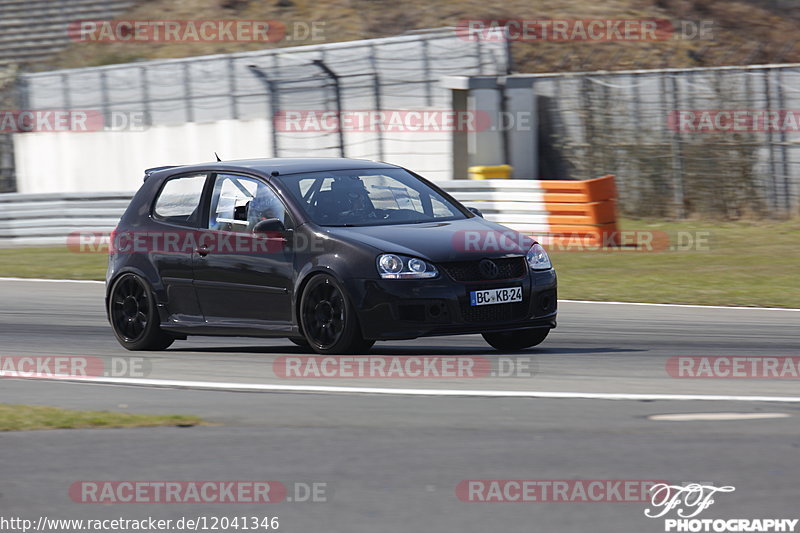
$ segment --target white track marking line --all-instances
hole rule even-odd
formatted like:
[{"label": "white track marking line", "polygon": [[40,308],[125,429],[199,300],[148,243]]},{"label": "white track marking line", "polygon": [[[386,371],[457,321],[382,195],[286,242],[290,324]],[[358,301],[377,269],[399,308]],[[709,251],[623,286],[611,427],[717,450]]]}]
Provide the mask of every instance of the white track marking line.
[{"label": "white track marking line", "polygon": [[10,277],[0,277],[0,281],[12,281],[33,282],[56,283],[72,283],[95,284],[103,284],[106,282],[95,280],[81,280],[59,279],[26,278]]},{"label": "white track marking line", "polygon": [[[722,309],[745,310],[782,311],[800,312],[800,308],[780,308],[758,307],[736,306],[719,306],[692,304],[675,304],[636,302],[598,301],[559,299],[558,303],[571,303],[592,304],[615,305],[647,306],[662,307],[692,308],[707,309]],[[104,284],[104,281],[92,280],[47,279],[35,278],[0,277],[0,281],[24,281],[35,282],[58,283],[75,283]]]},{"label": "white track marking line", "polygon": [[787,413],[688,413],[684,414],[674,414],[652,415],[647,418],[654,421],[719,421],[742,420],[775,419],[788,418],[792,416]]},{"label": "white track marking line", "polygon": [[796,312],[800,312],[800,308],[780,308],[758,307],[734,306],[719,306],[692,304],[673,304],[657,303],[635,302],[598,301],[574,300],[558,300],[559,303],[601,304],[608,305],[652,306],[657,307],[695,308],[704,309],[719,309],[742,310],[784,311]]},{"label": "white track marking line", "polygon": [[289,392],[365,394],[411,396],[524,398],[616,400],[629,400],[636,401],[649,400],[766,402],[800,403],[800,396],[764,396],[668,394],[607,393],[500,390],[379,388],[371,387],[294,385],[216,382],[106,377],[99,378],[69,377],[58,378],[52,377],[42,378],[33,378],[10,378],[76,383],[147,386],[151,387],[254,392]]}]

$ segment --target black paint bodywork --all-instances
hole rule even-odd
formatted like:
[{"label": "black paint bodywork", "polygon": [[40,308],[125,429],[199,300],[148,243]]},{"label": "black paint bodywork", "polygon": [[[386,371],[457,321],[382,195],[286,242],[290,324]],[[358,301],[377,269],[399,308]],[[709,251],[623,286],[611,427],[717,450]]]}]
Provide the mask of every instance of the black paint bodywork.
[{"label": "black paint bodywork", "polygon": [[[315,273],[328,273],[342,282],[357,312],[362,334],[369,340],[408,339],[423,336],[506,331],[536,327],[553,329],[556,325],[556,276],[554,270],[533,271],[526,268],[516,280],[456,282],[442,265],[524,256],[524,253],[458,251],[453,245],[454,234],[467,230],[511,231],[475,215],[431,183],[414,174],[457,205],[467,218],[455,221],[361,227],[322,227],[309,220],[274,176],[321,171],[400,168],[394,165],[372,161],[322,158],[245,160],[166,168],[150,172],[118,224],[117,232],[162,232],[187,230],[152,217],[153,203],[163,183],[170,177],[206,173],[210,184],[216,173],[240,174],[260,179],[272,187],[287,207],[296,223],[282,250],[264,254],[242,253],[199,254],[194,250],[141,253],[110,253],[106,282],[108,289],[122,273],[134,272],[147,281],[155,297],[162,327],[180,338],[189,335],[281,337],[301,337],[297,310],[303,287]],[[436,265],[440,275],[431,279],[381,279],[376,268],[376,257],[382,253],[398,253],[422,258]],[[523,303],[486,306],[476,316],[475,308],[469,309],[468,291],[521,285],[523,289]],[[207,184],[198,220],[207,220],[210,190]],[[514,304],[501,314],[490,309]],[[198,224],[192,230],[209,232]]]}]

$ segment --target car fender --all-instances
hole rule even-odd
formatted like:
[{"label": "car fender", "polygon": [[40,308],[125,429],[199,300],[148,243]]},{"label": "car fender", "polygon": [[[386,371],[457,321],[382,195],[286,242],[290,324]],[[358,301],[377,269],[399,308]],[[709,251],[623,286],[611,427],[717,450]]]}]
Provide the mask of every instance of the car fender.
[{"label": "car fender", "polygon": [[[298,254],[295,259],[297,275],[294,282],[293,315],[300,326],[299,313],[300,301],[304,287],[313,276],[320,274],[327,274],[338,280],[345,287],[349,286],[346,280],[369,277],[377,277],[377,271],[375,265],[375,260],[381,251],[375,248],[324,235],[320,235],[325,252],[313,254]],[[349,298],[353,295],[345,294]]]},{"label": "car fender", "polygon": [[[114,274],[106,280],[105,310],[107,319],[110,320],[109,311],[109,299],[112,287],[123,274],[134,274],[141,278],[144,282],[146,287],[150,292],[152,294],[156,295],[156,306],[161,314],[162,308],[162,303],[158,297],[158,292],[155,288],[152,278],[148,277],[145,272],[136,266],[126,265],[126,266],[114,272]],[[160,316],[161,320],[163,321],[164,317]]]}]

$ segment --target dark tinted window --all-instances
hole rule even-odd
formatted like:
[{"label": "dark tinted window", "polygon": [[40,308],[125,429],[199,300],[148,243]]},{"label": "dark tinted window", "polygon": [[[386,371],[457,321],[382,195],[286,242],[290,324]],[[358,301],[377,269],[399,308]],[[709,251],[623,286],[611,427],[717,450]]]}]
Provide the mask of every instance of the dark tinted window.
[{"label": "dark tinted window", "polygon": [[185,224],[190,224],[199,209],[200,202],[206,178],[206,174],[200,175],[183,176],[169,179],[163,186],[155,203],[154,210],[154,215],[161,219],[174,223]]},{"label": "dark tinted window", "polygon": [[282,176],[277,178],[296,199],[300,206],[315,223],[325,226],[356,226],[402,224],[461,219],[468,218],[458,207],[429,186],[403,169],[367,169],[365,170],[334,171]]}]

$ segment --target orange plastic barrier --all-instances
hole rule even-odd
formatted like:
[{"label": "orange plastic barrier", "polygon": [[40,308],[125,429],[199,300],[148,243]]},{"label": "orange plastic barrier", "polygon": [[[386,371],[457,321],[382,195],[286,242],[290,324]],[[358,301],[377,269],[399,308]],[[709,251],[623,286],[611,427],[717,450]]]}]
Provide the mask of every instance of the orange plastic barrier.
[{"label": "orange plastic barrier", "polygon": [[578,240],[592,246],[618,246],[616,203],[617,193],[613,175],[607,175],[599,178],[579,181],[553,181],[541,180],[539,183],[544,192],[544,199],[548,214],[549,238],[556,244],[570,244]]}]

